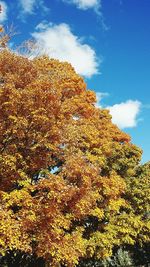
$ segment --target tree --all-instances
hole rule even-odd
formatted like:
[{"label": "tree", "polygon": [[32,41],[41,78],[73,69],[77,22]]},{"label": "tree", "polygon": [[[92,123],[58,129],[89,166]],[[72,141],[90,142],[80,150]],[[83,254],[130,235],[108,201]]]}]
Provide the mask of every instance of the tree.
[{"label": "tree", "polygon": [[[56,266],[65,264],[72,267],[78,264],[80,258],[105,258],[111,255],[114,247],[126,244],[134,244],[139,237],[141,244],[146,241],[144,231],[147,223],[140,214],[140,209],[138,201],[135,209],[133,203],[134,199],[132,187],[136,190],[131,178],[136,176],[141,157],[141,150],[130,142],[130,137],[111,122],[109,111],[95,107],[96,99],[95,93],[87,89],[83,78],[76,74],[71,65],[65,62],[63,63],[45,56],[33,59],[32,60],[3,48],[0,53],[0,219],[0,251],[3,259],[12,253],[16,255],[27,255],[43,259],[50,266]],[[143,178],[139,176],[140,183]]]}]

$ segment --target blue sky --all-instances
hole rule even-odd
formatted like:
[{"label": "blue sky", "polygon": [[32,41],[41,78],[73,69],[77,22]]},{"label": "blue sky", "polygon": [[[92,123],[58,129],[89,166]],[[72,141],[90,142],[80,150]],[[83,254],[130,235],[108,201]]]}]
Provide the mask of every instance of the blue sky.
[{"label": "blue sky", "polygon": [[0,24],[9,26],[12,22],[19,33],[11,40],[10,46],[13,48],[25,40],[33,38],[37,41],[41,49],[35,52],[38,54],[46,53],[51,57],[57,58],[63,61],[67,61],[71,62],[77,72],[85,78],[88,88],[93,90],[97,93],[98,105],[102,107],[109,108],[114,123],[132,136],[132,142],[143,148],[143,162],[150,160],[150,143],[149,139],[150,135],[150,62],[150,0],[49,0],[6,0],[0,2],[3,11],[0,15]]}]

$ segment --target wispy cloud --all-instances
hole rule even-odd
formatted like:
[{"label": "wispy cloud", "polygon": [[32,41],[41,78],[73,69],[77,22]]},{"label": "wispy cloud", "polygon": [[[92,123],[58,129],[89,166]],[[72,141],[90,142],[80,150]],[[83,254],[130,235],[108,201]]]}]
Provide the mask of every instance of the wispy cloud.
[{"label": "wispy cloud", "polygon": [[20,4],[22,8],[22,11],[25,13],[32,14],[36,5],[36,0],[29,0],[23,1],[25,0],[20,0]]},{"label": "wispy cloud", "polygon": [[100,107],[101,109],[102,105],[101,100],[105,97],[109,96],[109,94],[105,92],[96,92],[96,101],[97,99],[96,107]]},{"label": "wispy cloud", "polygon": [[110,28],[106,25],[104,15],[103,17],[102,6],[102,0],[61,0],[65,3],[76,6],[76,8],[81,9],[79,10],[83,10],[85,11],[91,9],[91,10],[93,9],[98,16],[102,27],[104,31],[110,30],[108,29]]},{"label": "wispy cloud", "polygon": [[57,25],[40,23],[36,28],[36,31],[32,33],[32,36],[36,41],[39,47],[38,52],[39,55],[46,54],[50,57],[71,63],[74,68],[75,68],[76,72],[86,77],[90,77],[94,74],[97,74],[98,72],[98,59],[94,50],[94,49],[87,44],[83,43],[83,38],[79,38],[79,37],[73,34],[68,24],[62,23]]},{"label": "wispy cloud", "polygon": [[29,15],[34,14],[34,13],[37,8],[41,8],[41,10],[47,11],[48,9],[45,5],[43,0],[35,1],[37,0],[19,0],[19,3],[21,7],[21,11],[22,13],[27,15],[27,14]]},{"label": "wispy cloud", "polygon": [[70,4],[74,4],[77,8],[84,10],[91,9],[95,9],[93,10],[98,11],[101,7],[101,0],[62,0],[65,2]]},{"label": "wispy cloud", "polygon": [[8,10],[6,2],[2,1],[0,1],[0,3],[2,11],[0,14],[0,23],[5,22],[3,21],[7,20],[7,8]]}]

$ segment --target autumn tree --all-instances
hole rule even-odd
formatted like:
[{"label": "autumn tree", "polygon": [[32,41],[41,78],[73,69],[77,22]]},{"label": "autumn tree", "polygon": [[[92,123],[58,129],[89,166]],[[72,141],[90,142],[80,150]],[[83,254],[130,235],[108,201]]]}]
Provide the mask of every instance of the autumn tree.
[{"label": "autumn tree", "polygon": [[[148,208],[146,201],[148,194],[148,175],[144,179],[140,171],[141,150],[130,142],[130,137],[111,122],[111,117],[108,110],[95,107],[96,99],[95,93],[87,89],[83,78],[76,74],[71,65],[65,62],[63,63],[45,56],[32,59],[14,53],[3,47],[0,52],[0,252],[3,260],[12,255],[23,255],[29,258],[35,257],[41,259],[48,266],[76,266],[80,259],[89,258],[101,259],[111,256],[114,247],[127,244],[132,245],[138,242],[142,245],[148,241]],[[24,266],[19,261],[17,266]],[[143,183],[143,178],[147,184]]]}]

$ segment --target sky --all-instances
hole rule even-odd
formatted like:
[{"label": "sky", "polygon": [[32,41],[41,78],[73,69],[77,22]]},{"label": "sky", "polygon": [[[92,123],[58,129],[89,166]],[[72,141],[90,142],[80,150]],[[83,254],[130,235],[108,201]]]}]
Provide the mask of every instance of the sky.
[{"label": "sky", "polygon": [[47,0],[0,0],[0,4],[2,8],[0,15],[0,24],[8,28],[13,24],[17,33],[10,41],[10,48],[14,49],[26,40],[33,39],[39,44],[35,55],[47,54],[49,57],[70,62],[75,69],[77,73],[84,77],[87,84],[87,88],[95,91],[97,96],[98,106],[109,109],[112,116],[112,121],[120,128],[131,136],[133,143],[142,148],[143,152],[142,163],[146,162],[150,160],[150,61],[150,0]]}]

